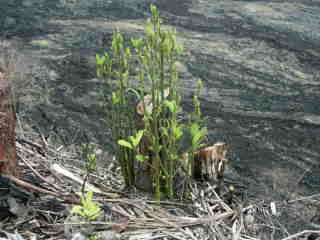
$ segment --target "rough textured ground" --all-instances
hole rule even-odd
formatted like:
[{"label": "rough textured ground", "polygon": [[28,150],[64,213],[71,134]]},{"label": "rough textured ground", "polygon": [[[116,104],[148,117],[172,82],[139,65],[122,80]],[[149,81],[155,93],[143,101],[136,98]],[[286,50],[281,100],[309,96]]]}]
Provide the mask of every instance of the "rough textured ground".
[{"label": "rough textured ground", "polygon": [[[177,27],[179,39],[185,46],[186,52],[181,64],[182,87],[186,97],[185,104],[187,110],[196,78],[202,78],[205,83],[203,111],[209,116],[211,141],[222,140],[229,142],[234,148],[233,167],[245,182],[248,178],[248,193],[250,197],[280,200],[316,192],[320,184],[320,104],[320,0],[285,0],[281,1],[225,0],[153,0],[159,6],[165,24]],[[18,110],[21,120],[32,122],[35,128],[66,144],[82,141],[84,132],[100,144],[108,144],[108,135],[104,127],[98,95],[101,84],[95,77],[95,53],[103,51],[109,47],[112,30],[117,27],[129,37],[143,32],[143,21],[148,14],[146,1],[133,0],[7,0],[0,3],[0,61],[5,58],[5,49],[11,49],[9,54],[13,60],[16,71],[15,78],[23,87],[18,88],[22,100]],[[304,208],[305,213],[290,218],[289,224],[295,228],[301,223],[307,224],[313,215]]]}]

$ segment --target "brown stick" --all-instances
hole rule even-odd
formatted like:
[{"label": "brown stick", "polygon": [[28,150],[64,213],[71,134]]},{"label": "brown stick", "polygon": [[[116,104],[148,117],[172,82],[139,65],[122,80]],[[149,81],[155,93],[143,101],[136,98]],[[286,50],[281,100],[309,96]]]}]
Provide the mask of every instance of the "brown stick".
[{"label": "brown stick", "polygon": [[46,194],[53,196],[59,197],[60,195],[60,194],[38,187],[30,183],[24,181],[12,175],[3,175],[3,177],[5,177],[9,179],[9,180],[13,182],[17,185],[28,190],[32,192],[36,192]]},{"label": "brown stick", "polygon": [[282,240],[286,240],[297,239],[295,238],[299,237],[303,235],[310,234],[318,234],[320,237],[320,230],[316,231],[318,230],[304,230],[304,231],[294,234],[282,239]]},{"label": "brown stick", "polygon": [[50,182],[44,177],[35,169],[32,166],[27,159],[25,159],[21,156],[19,156],[19,157],[34,174],[41,179],[41,180],[57,190],[62,190],[61,188]]},{"label": "brown stick", "polygon": [[35,186],[32,184],[24,181],[12,175],[3,175],[3,177],[5,177],[9,179],[9,180],[13,182],[17,185],[28,190],[32,192],[36,192],[45,194],[60,198],[62,200],[66,203],[73,204],[79,204],[80,202],[79,198],[69,195],[70,196],[65,196],[59,193],[51,191]]}]

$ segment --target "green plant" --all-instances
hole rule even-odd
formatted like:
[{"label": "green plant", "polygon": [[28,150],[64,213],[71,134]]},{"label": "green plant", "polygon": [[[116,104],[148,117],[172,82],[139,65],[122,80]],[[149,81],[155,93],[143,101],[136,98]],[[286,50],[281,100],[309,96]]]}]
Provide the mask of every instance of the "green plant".
[{"label": "green plant", "polygon": [[168,100],[163,103],[168,109],[171,117],[168,118],[161,127],[161,138],[165,144],[166,148],[164,149],[164,153],[167,161],[164,162],[164,170],[163,170],[165,177],[165,184],[167,195],[172,198],[174,194],[173,185],[174,187],[174,178],[176,174],[177,170],[177,165],[179,158],[179,151],[178,153],[179,146],[179,142],[183,136],[183,125],[177,121],[177,116],[180,111],[180,107],[176,100]]},{"label": "green plant", "polygon": [[135,136],[129,136],[129,137],[128,141],[122,139],[118,140],[118,143],[119,145],[130,149],[133,150],[137,148],[139,144],[144,132],[143,130],[139,130]]},{"label": "green plant", "polygon": [[139,130],[136,134],[135,136],[129,136],[129,137],[128,141],[122,139],[118,140],[118,144],[123,147],[133,150],[136,154],[135,157],[138,161],[142,162],[146,160],[146,158],[144,155],[140,154],[139,155],[138,147],[141,140],[143,136],[144,132],[144,130]]},{"label": "green plant", "polygon": [[189,115],[189,122],[188,127],[191,138],[190,146],[189,147],[188,156],[187,171],[188,175],[186,183],[186,186],[189,186],[190,181],[192,174],[194,166],[194,155],[196,151],[205,146],[204,141],[207,135],[208,131],[205,125],[204,119],[202,117],[201,108],[201,104],[199,98],[201,92],[202,86],[202,81],[198,80],[196,89],[193,98],[193,104],[194,108],[193,112]]},{"label": "green plant", "polygon": [[90,240],[98,240],[98,239],[97,235],[94,234],[90,236],[89,239]]},{"label": "green plant", "polygon": [[84,144],[82,147],[82,158],[85,162],[86,173],[82,186],[81,191],[83,196],[84,196],[85,190],[85,186],[87,181],[90,174],[96,170],[96,158],[95,149],[94,145],[90,144]]},{"label": "green plant", "polygon": [[[111,130],[111,136],[114,142],[113,147],[116,157],[119,161],[126,185],[131,187],[134,183],[134,176],[133,165],[134,158],[132,150],[121,145],[117,144],[118,139],[125,139],[133,133],[135,129],[134,124],[134,112],[133,108],[129,106],[129,98],[128,94],[129,84],[129,77],[130,67],[129,63],[131,58],[131,51],[129,47],[125,47],[123,37],[118,30],[114,32],[112,42],[111,51],[110,56],[107,52],[103,56],[96,55],[97,69],[97,75],[105,79],[105,93],[103,94],[107,113],[107,123]],[[112,109],[108,109],[110,105]]]},{"label": "green plant", "polygon": [[[174,194],[174,181],[177,171],[184,129],[189,129],[192,137],[190,152],[199,148],[206,133],[206,129],[201,124],[201,117],[200,104],[198,98],[200,91],[200,85],[193,99],[195,110],[190,119],[190,123],[186,125],[177,120],[181,110],[181,102],[179,90],[179,81],[176,63],[183,50],[182,46],[177,43],[175,30],[162,30],[160,17],[156,7],[151,4],[150,9],[152,14],[151,18],[147,20],[144,38],[134,38],[130,40],[131,46],[126,46],[123,36],[118,31],[114,31],[110,54],[96,55],[97,67],[97,74],[105,79],[104,97],[108,121],[111,131],[116,158],[119,162],[127,187],[135,184],[135,178],[134,165],[135,161],[145,162],[149,166],[156,199],[160,199],[162,195],[172,198]],[[135,109],[135,104],[130,93],[134,93],[133,95],[139,103],[142,109],[137,120]],[[147,152],[140,152],[139,144],[147,142]],[[190,166],[192,162],[190,157]]]},{"label": "green plant", "polygon": [[81,205],[74,205],[71,212],[80,216],[84,218],[89,221],[93,221],[97,219],[101,213],[101,210],[98,204],[93,201],[93,193],[89,191],[90,192],[87,192],[85,196],[81,196]]},{"label": "green plant", "polygon": [[[144,111],[143,121],[144,120],[145,135],[148,139],[150,144],[149,148],[152,156],[151,162],[152,178],[154,189],[156,199],[160,199],[162,191],[167,197],[173,197],[173,181],[177,166],[179,142],[178,141],[181,137],[181,131],[177,119],[177,115],[180,109],[180,102],[178,90],[178,76],[176,68],[176,62],[178,57],[182,51],[182,47],[176,42],[176,32],[172,30],[164,31],[161,28],[159,13],[154,5],[150,6],[152,17],[147,21],[146,28],[146,39],[133,39],[132,41],[139,63],[139,89],[142,93],[146,91],[146,86],[150,86],[149,92],[151,100],[151,111]],[[160,188],[164,185],[164,189]]]},{"label": "green plant", "polygon": [[201,104],[199,98],[201,92],[202,86],[202,81],[198,79],[197,86],[193,98],[194,111],[189,115],[189,129],[191,137],[190,151],[194,152],[204,146],[203,141],[205,138],[207,134],[207,129],[205,126],[205,122],[203,118],[202,117],[201,108]]}]

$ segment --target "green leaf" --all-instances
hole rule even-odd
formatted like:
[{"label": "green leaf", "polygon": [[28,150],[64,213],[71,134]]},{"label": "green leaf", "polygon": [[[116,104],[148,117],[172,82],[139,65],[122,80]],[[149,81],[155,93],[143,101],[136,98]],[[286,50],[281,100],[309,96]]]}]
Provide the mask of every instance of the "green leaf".
[{"label": "green leaf", "polygon": [[118,96],[116,92],[112,92],[112,104],[115,105],[119,103],[120,102],[120,98]]},{"label": "green leaf", "polygon": [[169,135],[168,129],[165,127],[161,127],[161,130],[162,136],[168,137]]},{"label": "green leaf", "polygon": [[142,162],[144,162],[147,158],[147,157],[141,154],[137,154],[136,157],[137,161]]},{"label": "green leaf", "polygon": [[164,105],[169,108],[169,109],[171,113],[175,113],[177,109],[177,105],[175,101],[171,101],[167,100],[165,102],[164,100]]},{"label": "green leaf", "polygon": [[87,154],[86,163],[86,167],[88,171],[92,171],[91,172],[96,170],[96,154],[94,153],[89,153]]},{"label": "green leaf", "polygon": [[131,56],[131,49],[127,47],[126,49],[125,47],[125,53],[128,58],[132,57]]},{"label": "green leaf", "polygon": [[207,129],[205,128],[203,128],[199,130],[199,127],[196,132],[195,132],[193,136],[192,134],[192,145],[197,148],[199,148],[198,144],[199,146],[199,144],[202,140],[207,134]]},{"label": "green leaf", "polygon": [[133,148],[130,142],[123,140],[118,140],[118,144],[121,146],[131,149],[133,149]]},{"label": "green leaf", "polygon": [[137,98],[137,99],[141,99],[141,97],[139,93],[136,89],[132,88],[128,88],[127,91],[128,92],[133,92]]},{"label": "green leaf", "polygon": [[179,126],[175,126],[173,129],[173,134],[175,139],[178,140],[182,137],[183,133],[182,128]]},{"label": "green leaf", "polygon": [[201,142],[203,138],[207,135],[207,129],[205,128],[201,128],[200,130],[200,125],[197,123],[192,123],[190,127],[190,132],[192,140],[192,144],[193,148],[198,148],[199,143]]},{"label": "green leaf", "polygon": [[133,136],[129,136],[129,138],[128,138],[132,146],[135,147],[135,137]]},{"label": "green leaf", "polygon": [[150,5],[150,11],[151,9],[152,16],[155,16],[153,17],[157,16],[157,7],[153,4]]},{"label": "green leaf", "polygon": [[144,130],[139,130],[137,134],[136,135],[136,146],[139,144],[143,136],[144,132]]},{"label": "green leaf", "polygon": [[108,53],[106,51],[104,55],[106,61],[110,61],[110,57]]},{"label": "green leaf", "polygon": [[94,220],[98,217],[100,213],[100,209],[99,205],[92,201],[93,196],[93,192],[89,191],[90,192],[87,192],[84,204],[83,205],[83,209],[86,216],[89,220]]},{"label": "green leaf", "polygon": [[82,208],[83,210],[82,206],[78,205],[74,206],[73,205],[71,212],[71,213],[79,215],[84,217],[83,214]]},{"label": "green leaf", "polygon": [[96,54],[96,62],[98,66],[99,66],[103,65],[105,61],[105,57],[103,56],[99,57],[101,56],[98,54]]},{"label": "green leaf", "polygon": [[91,202],[93,197],[93,193],[94,192],[91,191],[87,192],[86,197],[86,199],[85,200],[89,202]]},{"label": "green leaf", "polygon": [[192,141],[192,145],[194,146],[198,145],[198,144],[201,139],[201,134],[202,133],[198,132],[193,136]]},{"label": "green leaf", "polygon": [[130,136],[129,139],[131,143],[133,148],[136,148],[139,144],[144,133],[144,130],[139,130],[136,134],[135,136]]},{"label": "green leaf", "polygon": [[177,54],[181,54],[184,50],[183,46],[181,45],[177,45],[176,48]]},{"label": "green leaf", "polygon": [[134,39],[133,37],[131,40],[131,42],[134,48],[139,49],[143,46],[143,39],[139,38]]},{"label": "green leaf", "polygon": [[148,37],[153,37],[155,33],[154,32],[153,25],[150,19],[148,19],[146,26],[146,30],[145,30]]},{"label": "green leaf", "polygon": [[170,42],[168,38],[164,39],[164,40],[161,45],[161,48],[164,53],[167,54],[169,53],[171,48],[170,47]]},{"label": "green leaf", "polygon": [[200,126],[199,128],[199,124],[195,123],[192,123],[190,128],[190,132],[192,137],[196,135],[196,134],[199,130]]},{"label": "green leaf", "polygon": [[71,212],[79,215],[91,221],[96,220],[97,218],[100,214],[100,206],[97,204],[92,200],[93,196],[93,192],[87,192],[87,193],[83,198],[81,195],[81,205],[77,205],[73,207]]},{"label": "green leaf", "polygon": [[169,154],[170,158],[174,160],[177,160],[179,158],[178,154],[174,153],[170,153],[172,154]]},{"label": "green leaf", "polygon": [[96,74],[99,78],[103,76],[103,70],[99,67],[97,67]]},{"label": "green leaf", "polygon": [[89,240],[98,240],[98,237],[95,235],[91,235],[89,238]]},{"label": "green leaf", "polygon": [[200,92],[201,89],[203,89],[203,83],[201,79],[198,79],[197,82],[197,88]]},{"label": "green leaf", "polygon": [[206,144],[198,144],[197,148],[200,149],[206,146]]}]

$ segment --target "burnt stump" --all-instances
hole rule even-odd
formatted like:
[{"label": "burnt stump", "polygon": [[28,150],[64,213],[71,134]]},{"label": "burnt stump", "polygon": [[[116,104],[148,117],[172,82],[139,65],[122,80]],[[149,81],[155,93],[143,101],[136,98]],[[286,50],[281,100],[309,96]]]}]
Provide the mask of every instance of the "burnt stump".
[{"label": "burnt stump", "polygon": [[10,89],[9,82],[3,70],[0,68],[0,174],[5,174],[16,175],[18,174],[17,167],[17,159],[15,139],[15,132],[16,118],[11,95]]}]

